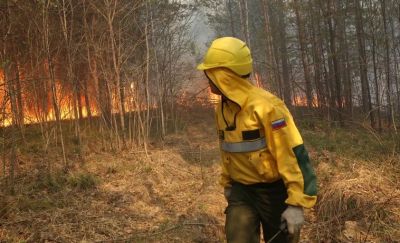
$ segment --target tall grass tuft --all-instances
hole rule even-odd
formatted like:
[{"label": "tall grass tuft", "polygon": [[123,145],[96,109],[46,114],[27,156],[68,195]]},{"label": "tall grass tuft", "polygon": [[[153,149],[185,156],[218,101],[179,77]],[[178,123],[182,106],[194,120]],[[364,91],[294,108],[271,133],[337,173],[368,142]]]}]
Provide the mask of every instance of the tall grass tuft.
[{"label": "tall grass tuft", "polygon": [[97,177],[92,174],[86,173],[81,173],[75,174],[70,175],[67,180],[69,185],[74,188],[76,188],[80,190],[87,190],[95,188],[99,182],[99,180]]}]

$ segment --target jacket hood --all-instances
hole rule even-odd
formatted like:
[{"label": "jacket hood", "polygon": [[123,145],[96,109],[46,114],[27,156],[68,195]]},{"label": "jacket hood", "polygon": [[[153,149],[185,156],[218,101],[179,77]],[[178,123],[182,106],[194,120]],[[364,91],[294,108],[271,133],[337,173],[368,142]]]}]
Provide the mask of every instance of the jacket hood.
[{"label": "jacket hood", "polygon": [[226,68],[214,68],[205,71],[208,77],[225,97],[232,101],[236,103],[242,108],[246,102],[248,98],[249,94],[254,87],[248,80],[240,77],[232,71]]}]

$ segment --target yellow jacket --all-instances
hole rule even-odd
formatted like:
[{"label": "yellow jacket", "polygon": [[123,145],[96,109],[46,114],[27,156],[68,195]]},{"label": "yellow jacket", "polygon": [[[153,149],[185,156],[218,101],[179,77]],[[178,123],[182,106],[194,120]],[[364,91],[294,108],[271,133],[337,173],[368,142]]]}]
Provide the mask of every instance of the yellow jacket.
[{"label": "yellow jacket", "polygon": [[283,102],[272,94],[260,88],[255,87],[247,80],[239,77],[228,69],[224,68],[216,68],[205,71],[208,77],[222,93],[223,97],[216,110],[216,121],[219,134],[222,163],[222,170],[220,184],[225,187],[230,185],[231,181],[236,181],[244,184],[267,183],[283,179],[288,192],[287,204],[309,208],[315,204],[317,191],[315,174],[309,160],[308,154],[304,147],[302,138],[289,111]]}]

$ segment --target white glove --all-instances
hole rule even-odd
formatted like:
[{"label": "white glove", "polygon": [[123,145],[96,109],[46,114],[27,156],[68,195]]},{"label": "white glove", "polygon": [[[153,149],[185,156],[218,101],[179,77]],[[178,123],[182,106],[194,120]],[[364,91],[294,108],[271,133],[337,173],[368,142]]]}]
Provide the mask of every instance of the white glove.
[{"label": "white glove", "polygon": [[228,201],[229,198],[231,194],[231,187],[225,187],[224,190],[224,195],[226,200]]},{"label": "white glove", "polygon": [[288,229],[289,234],[294,234],[300,231],[301,227],[304,222],[304,214],[303,209],[302,207],[292,206],[289,205],[286,210],[282,213],[281,218],[281,219],[286,221]]}]

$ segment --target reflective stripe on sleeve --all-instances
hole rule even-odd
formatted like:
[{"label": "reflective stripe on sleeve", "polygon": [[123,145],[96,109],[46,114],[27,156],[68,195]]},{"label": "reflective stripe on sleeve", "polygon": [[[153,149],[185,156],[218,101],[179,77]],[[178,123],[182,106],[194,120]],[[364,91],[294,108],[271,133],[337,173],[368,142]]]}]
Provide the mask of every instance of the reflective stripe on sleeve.
[{"label": "reflective stripe on sleeve", "polygon": [[224,141],[221,141],[221,149],[226,152],[249,152],[256,151],[261,149],[266,148],[266,141],[265,137],[252,141],[247,141],[232,143]]}]

